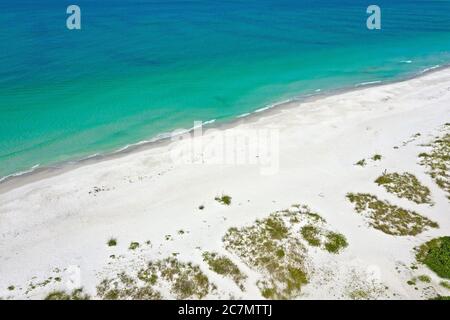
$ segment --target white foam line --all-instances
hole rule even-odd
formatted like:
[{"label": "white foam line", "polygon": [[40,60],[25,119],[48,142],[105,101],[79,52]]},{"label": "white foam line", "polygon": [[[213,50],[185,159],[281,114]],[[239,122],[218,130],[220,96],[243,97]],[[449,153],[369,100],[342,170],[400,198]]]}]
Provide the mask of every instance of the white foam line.
[{"label": "white foam line", "polygon": [[425,68],[425,69],[421,71],[421,73],[425,73],[432,70],[439,68],[441,65],[437,65],[427,68]]},{"label": "white foam line", "polygon": [[365,86],[373,84],[381,83],[383,81],[378,80],[378,81],[365,82],[361,83],[355,85],[355,87]]},{"label": "white foam line", "polygon": [[40,166],[40,164],[38,164],[33,166],[28,170],[19,172],[0,178],[0,182],[2,182],[10,178],[19,176],[33,172],[34,170]]}]

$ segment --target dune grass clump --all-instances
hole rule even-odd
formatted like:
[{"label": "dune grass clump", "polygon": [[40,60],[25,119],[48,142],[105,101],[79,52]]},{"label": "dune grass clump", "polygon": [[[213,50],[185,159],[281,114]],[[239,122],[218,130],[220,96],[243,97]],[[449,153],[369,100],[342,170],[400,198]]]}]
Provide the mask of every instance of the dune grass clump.
[{"label": "dune grass clump", "polygon": [[223,195],[215,197],[215,200],[224,205],[228,205],[228,207],[231,203],[231,201],[232,197],[228,195]]},{"label": "dune grass clump", "polygon": [[401,174],[397,173],[386,173],[376,179],[375,181],[379,186],[383,186],[387,192],[392,193],[401,198],[405,198],[419,204],[427,203],[431,203],[430,194],[429,188],[421,184],[419,180],[412,174],[406,172]]},{"label": "dune grass clump", "polygon": [[45,300],[89,300],[90,296],[84,293],[82,288],[79,288],[74,290],[70,293],[68,293],[64,291],[54,291],[48,294],[45,298]]},{"label": "dune grass clump", "polygon": [[367,164],[365,159],[362,159],[358,161],[355,163],[355,165],[363,167],[367,165],[365,164]]},{"label": "dune grass clump", "polygon": [[154,283],[149,283],[132,278],[124,272],[117,274],[116,278],[112,279],[104,279],[97,287],[97,296],[105,300],[158,300],[162,299],[161,294],[153,288]]},{"label": "dune grass clump", "polygon": [[450,296],[439,296],[441,295],[438,296],[430,299],[431,300],[450,300]]},{"label": "dune grass clump", "polygon": [[431,278],[429,276],[425,275],[421,275],[417,277],[419,281],[420,280],[422,282],[427,283],[431,283]]},{"label": "dune grass clump", "polygon": [[383,158],[382,157],[380,154],[377,154],[373,155],[371,159],[374,161],[379,161]]},{"label": "dune grass clump", "polygon": [[263,297],[270,299],[287,299],[295,297],[299,295],[302,286],[308,282],[308,278],[304,263],[304,257],[305,249],[298,238],[292,236],[290,225],[287,221],[286,217],[282,212],[272,213],[268,218],[262,220],[258,220],[250,226],[241,228],[230,228],[223,239],[226,249],[240,257],[246,264],[262,273],[263,279],[257,282],[257,284]]},{"label": "dune grass clump", "polygon": [[139,279],[152,283],[158,279],[164,280],[169,283],[172,292],[176,297],[178,299],[201,299],[208,295],[211,291],[215,289],[215,285],[211,284],[207,276],[201,271],[199,266],[195,265],[190,262],[185,263],[180,261],[175,258],[170,257],[163,260],[159,260],[155,262],[150,262],[147,268],[139,271]]},{"label": "dune grass clump", "polygon": [[107,243],[108,246],[116,246],[117,244],[117,239],[113,238],[110,238]]},{"label": "dune grass clump", "polygon": [[416,257],[418,261],[424,264],[442,278],[450,279],[450,236],[446,236],[444,237],[436,238],[429,241],[425,243],[415,250],[417,251]]},{"label": "dune grass clump", "polygon": [[441,286],[449,290],[450,290],[450,282],[446,281],[441,281],[440,284]]},{"label": "dune grass clump", "polygon": [[325,243],[325,249],[329,252],[334,254],[338,253],[343,249],[347,247],[348,245],[347,241],[344,235],[334,232],[328,232],[326,236],[327,239]]},{"label": "dune grass clump", "polygon": [[413,211],[407,210],[391,204],[389,202],[380,200],[374,195],[362,193],[348,193],[347,196],[350,202],[354,204],[356,212],[364,215],[369,221],[370,226],[387,234],[397,236],[414,236],[430,228],[437,228],[438,224],[424,217]]},{"label": "dune grass clump", "polygon": [[[447,193],[447,198],[450,199],[450,133],[445,133],[442,137],[435,140],[431,145],[431,151],[428,153],[423,153],[419,154],[420,164],[428,169],[427,173],[433,178],[437,185]],[[448,131],[450,130],[450,124],[445,124],[445,130]]]},{"label": "dune grass clump", "polygon": [[137,250],[135,249],[139,248],[140,244],[137,242],[131,242],[129,248],[129,250]]},{"label": "dune grass clump", "polygon": [[204,252],[203,257],[204,261],[208,264],[210,269],[215,272],[221,275],[226,276],[231,278],[242,291],[245,291],[244,282],[246,280],[247,276],[241,272],[237,265],[233,261],[227,257],[222,255],[222,256],[214,252]]},{"label": "dune grass clump", "polygon": [[307,251],[309,246],[319,247],[332,253],[337,253],[347,244],[342,235],[331,231],[326,228],[326,220],[306,206],[293,205],[288,210],[278,211],[271,214],[265,219],[257,220],[251,225],[240,228],[230,228],[223,238],[225,248],[230,252],[236,255],[247,265],[259,273],[261,277],[257,284],[262,296],[268,299],[290,299],[298,297],[301,293],[301,288],[309,282],[309,272]]},{"label": "dune grass clump", "polygon": [[309,224],[304,226],[300,230],[302,237],[306,240],[308,244],[314,247],[322,247],[329,252],[335,254],[339,253],[343,249],[348,246],[345,236],[341,234],[327,230],[325,228]]},{"label": "dune grass clump", "polygon": [[304,239],[307,241],[309,245],[317,247],[321,245],[321,241],[320,232],[319,228],[313,225],[305,225],[305,226],[301,228],[300,232]]}]

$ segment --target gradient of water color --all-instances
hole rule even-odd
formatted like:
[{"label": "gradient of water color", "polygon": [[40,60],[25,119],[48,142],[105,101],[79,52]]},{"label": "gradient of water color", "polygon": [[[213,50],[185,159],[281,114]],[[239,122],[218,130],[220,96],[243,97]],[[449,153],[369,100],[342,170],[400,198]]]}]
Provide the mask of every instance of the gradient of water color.
[{"label": "gradient of water color", "polygon": [[[371,31],[366,28],[366,8],[374,1],[354,0],[193,0],[189,1],[101,0],[1,0],[0,5],[0,143],[0,177],[29,169],[38,164],[42,166],[85,157],[95,153],[109,152],[181,127],[190,128],[195,120],[225,121],[279,101],[316,92],[349,87],[364,83],[400,79],[434,66],[450,63],[450,1],[417,0],[375,1],[382,9],[382,31]],[[82,13],[82,31],[69,31],[66,27],[66,7],[71,4],[80,5]]]}]

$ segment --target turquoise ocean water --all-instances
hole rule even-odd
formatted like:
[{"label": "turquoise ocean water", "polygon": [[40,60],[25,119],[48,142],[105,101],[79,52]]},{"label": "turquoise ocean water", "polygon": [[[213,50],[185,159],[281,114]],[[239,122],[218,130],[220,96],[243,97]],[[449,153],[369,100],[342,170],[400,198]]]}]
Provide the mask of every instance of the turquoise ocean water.
[{"label": "turquoise ocean water", "polygon": [[[374,1],[354,0],[193,0],[189,1],[155,0],[1,0],[0,9],[0,178],[26,170],[36,165],[45,166],[86,157],[98,153],[107,153],[178,128],[191,128],[195,120],[226,121],[276,102],[317,92],[352,87],[361,83],[401,79],[418,73],[425,69],[450,63],[450,0],[378,0]],[[366,28],[366,7],[375,3],[382,8],[382,30],[372,32]],[[82,30],[71,31],[66,28],[66,7],[75,3],[81,8]]]}]

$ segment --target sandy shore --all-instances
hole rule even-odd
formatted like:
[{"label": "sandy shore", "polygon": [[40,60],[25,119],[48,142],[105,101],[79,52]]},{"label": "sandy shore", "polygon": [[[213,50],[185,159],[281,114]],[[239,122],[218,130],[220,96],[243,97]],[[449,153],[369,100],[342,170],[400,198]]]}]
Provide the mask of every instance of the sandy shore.
[{"label": "sandy shore", "polygon": [[[433,238],[450,234],[450,205],[445,193],[419,163],[418,155],[442,132],[444,124],[450,122],[450,69],[445,69],[421,77],[402,82],[352,91],[262,113],[226,128],[194,132],[192,139],[182,135],[175,141],[107,160],[91,163],[5,190],[0,195],[0,297],[41,299],[54,290],[70,290],[81,286],[92,298],[96,298],[96,287],[102,279],[114,277],[123,270],[131,276],[148,262],[174,257],[179,261],[196,263],[217,289],[208,291],[205,298],[263,298],[257,284],[265,275],[232,250],[226,250],[222,238],[230,228],[248,226],[276,211],[291,208],[293,204],[305,204],[326,219],[327,227],[345,235],[349,245],[338,254],[331,254],[319,248],[305,246],[305,263],[308,267],[308,281],[295,298],[306,299],[355,298],[355,292],[364,291],[368,298],[393,299],[420,299],[449,294],[439,283],[439,277],[422,265],[410,269],[415,260],[414,247]],[[374,229],[346,198],[348,192],[369,193],[409,210],[413,210],[439,224],[439,228],[430,228],[415,236],[393,236]],[[390,172],[409,172],[430,189],[433,204],[417,204],[388,192],[373,181],[385,171]],[[201,255],[206,251],[218,252],[230,258],[247,277],[244,292],[233,281],[210,270]],[[169,280],[164,280],[155,286],[163,298],[177,298]],[[416,288],[406,283],[413,277],[426,274],[432,282]],[[229,206],[219,203],[214,197],[228,195],[233,197]],[[108,246],[107,241],[112,237],[118,240],[116,246]],[[131,242],[139,242],[139,247],[133,251],[129,249]],[[366,166],[354,165],[360,159],[366,159]],[[369,160],[376,154],[382,155],[381,161]]]}]

